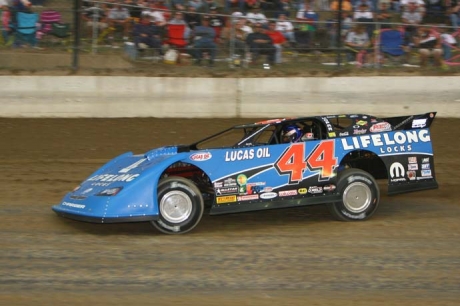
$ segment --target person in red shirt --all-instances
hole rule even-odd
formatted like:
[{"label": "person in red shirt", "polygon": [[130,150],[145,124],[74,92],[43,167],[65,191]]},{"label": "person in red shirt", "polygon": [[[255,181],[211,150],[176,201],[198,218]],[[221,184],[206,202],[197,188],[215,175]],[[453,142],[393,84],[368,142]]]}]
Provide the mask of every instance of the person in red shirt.
[{"label": "person in red shirt", "polygon": [[268,29],[264,32],[272,39],[274,47],[276,48],[275,61],[276,64],[282,63],[282,47],[286,42],[287,41],[285,37],[281,32],[276,30],[276,21],[270,21],[268,25]]}]

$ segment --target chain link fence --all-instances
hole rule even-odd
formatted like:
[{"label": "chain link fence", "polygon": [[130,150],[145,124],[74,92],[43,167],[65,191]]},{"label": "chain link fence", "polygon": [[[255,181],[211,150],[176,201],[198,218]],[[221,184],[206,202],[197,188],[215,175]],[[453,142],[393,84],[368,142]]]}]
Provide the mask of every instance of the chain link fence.
[{"label": "chain link fence", "polygon": [[[145,1],[139,0],[108,1],[60,0],[3,0],[1,50],[3,54],[0,64],[4,68],[27,68],[27,63],[46,69],[92,67],[134,69],[148,65],[178,65],[185,69],[192,65],[214,66],[220,69],[241,69],[282,67],[288,69],[339,69],[345,66],[349,67],[381,69],[387,67],[415,67],[430,65],[453,69],[460,64],[457,54],[459,12],[454,5],[444,1],[431,1],[413,6],[414,2],[354,0],[332,1],[322,0],[299,2],[284,0],[262,1],[225,0],[217,3],[212,0],[168,0]],[[342,11],[338,12],[341,3]]]}]

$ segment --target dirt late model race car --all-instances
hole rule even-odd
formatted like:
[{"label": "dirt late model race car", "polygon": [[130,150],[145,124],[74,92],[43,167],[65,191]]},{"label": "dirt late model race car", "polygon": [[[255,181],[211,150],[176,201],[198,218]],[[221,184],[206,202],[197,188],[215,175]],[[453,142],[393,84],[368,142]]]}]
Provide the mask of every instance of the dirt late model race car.
[{"label": "dirt late model race car", "polygon": [[198,224],[207,206],[211,215],[249,211],[303,206],[315,204],[326,204],[334,218],[345,221],[364,220],[372,216],[379,204],[380,191],[376,179],[388,179],[388,194],[394,194],[436,188],[433,153],[429,128],[436,114],[432,112],[418,115],[383,118],[356,114],[275,119],[249,124],[235,126],[189,145],[165,146],[141,154],[125,153],[108,162],[64,197],[60,204],[51,207],[58,215],[78,220],[98,223],[148,221],[161,232],[175,234],[188,232]]}]

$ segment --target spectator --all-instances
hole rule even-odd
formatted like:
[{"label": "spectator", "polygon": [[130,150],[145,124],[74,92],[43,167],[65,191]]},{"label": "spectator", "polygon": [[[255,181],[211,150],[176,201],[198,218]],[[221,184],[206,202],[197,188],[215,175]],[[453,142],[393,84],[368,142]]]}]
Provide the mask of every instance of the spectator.
[{"label": "spectator", "polygon": [[271,37],[265,34],[261,24],[256,24],[254,27],[254,32],[248,35],[246,39],[246,42],[249,47],[250,52],[252,56],[252,62],[253,64],[257,63],[260,55],[267,55],[268,64],[273,65],[275,62],[275,56],[276,50],[274,46]]},{"label": "spectator", "polygon": [[433,57],[436,66],[442,66],[442,56],[443,52],[441,48],[441,40],[440,36],[436,34],[426,26],[420,26],[417,31],[413,38],[415,47],[419,48],[420,60],[420,64],[422,67],[426,66],[427,62],[430,57]]},{"label": "spectator", "polygon": [[440,30],[441,34],[441,38],[443,53],[443,59],[445,60],[449,60],[452,56],[452,51],[455,47],[454,46],[458,43],[453,35],[448,33],[448,29],[445,27],[441,27]]},{"label": "spectator", "polygon": [[391,13],[389,9],[389,3],[387,2],[380,2],[380,6],[379,9],[375,15],[376,22],[380,23],[380,28],[384,29],[387,28],[391,28],[390,21],[391,23]]},{"label": "spectator", "polygon": [[171,8],[172,10],[185,11],[186,7],[186,1],[184,0],[171,0],[170,2]]},{"label": "spectator", "polygon": [[201,0],[189,0],[188,4],[189,8],[191,6],[195,8],[195,11],[200,11],[203,5],[203,1]]},{"label": "spectator", "polygon": [[214,1],[216,0],[204,0],[203,5],[201,7],[200,12],[206,13],[210,13],[211,9],[211,8],[215,8],[217,11],[218,4]]},{"label": "spectator", "polygon": [[423,16],[425,15],[425,2],[422,0],[400,0],[400,6],[402,11],[405,11],[409,10],[410,6],[413,5],[414,5],[419,13]]},{"label": "spectator", "polygon": [[363,6],[361,5],[366,5],[368,11],[373,12],[376,10],[376,6],[374,6],[373,2],[369,0],[359,0],[354,3],[354,10],[357,11]]},{"label": "spectator", "polygon": [[369,9],[368,5],[363,3],[358,8],[353,14],[353,18],[355,22],[365,23],[365,27],[368,35],[371,38],[374,30],[374,26],[373,21],[374,23],[374,18],[373,14]]},{"label": "spectator", "polygon": [[286,43],[286,39],[282,33],[276,30],[276,22],[274,21],[270,21],[268,25],[268,29],[265,33],[271,38],[274,46],[276,48],[275,61],[276,64],[282,63],[282,45]]},{"label": "spectator", "polygon": [[246,39],[248,34],[252,32],[252,28],[248,27],[250,32],[247,31],[243,28],[248,26],[245,25],[245,20],[242,19],[234,25],[232,24],[230,20],[227,20],[226,25],[223,29],[221,33],[221,38],[226,44],[230,50],[233,50],[232,54],[242,57],[245,55],[246,43]]},{"label": "spectator", "polygon": [[227,12],[231,11],[231,8],[237,8],[241,11],[244,11],[245,5],[245,0],[224,0],[225,2],[225,9]]},{"label": "spectator", "polygon": [[161,43],[162,31],[162,27],[158,26],[159,25],[152,24],[151,19],[149,15],[144,14],[141,17],[140,21],[134,25],[133,32],[133,36],[135,45],[138,50],[144,50],[150,48],[152,48],[157,51],[161,55],[163,54],[162,49]]},{"label": "spectator", "polygon": [[244,7],[246,11],[250,11],[255,8],[259,8],[260,6],[260,1],[258,0],[244,0]]},{"label": "spectator", "polygon": [[279,0],[277,13],[276,11],[275,16],[275,18],[277,18],[281,15],[286,15],[284,16],[289,17],[291,13],[291,9],[293,8],[291,3],[290,0]]},{"label": "spectator", "polygon": [[88,3],[92,6],[86,8],[83,13],[82,17],[85,22],[89,32],[88,31],[88,36],[91,37],[93,32],[96,27],[101,32],[104,30],[108,27],[108,24],[106,18],[107,17],[105,12],[103,8],[99,7],[99,5],[95,3]]},{"label": "spectator", "polygon": [[152,22],[156,25],[163,26],[166,24],[166,20],[162,12],[161,12],[155,7],[154,2],[151,2],[148,8],[143,11],[142,11],[141,15],[144,16],[144,15],[149,16]]},{"label": "spectator", "polygon": [[187,11],[184,16],[184,19],[187,24],[189,28],[193,30],[195,26],[197,26],[201,24],[201,19],[200,15],[196,12],[196,8],[193,6],[189,6]]},{"label": "spectator", "polygon": [[300,21],[299,28],[299,32],[303,33],[303,34],[307,33],[308,40],[307,47],[311,47],[311,43],[315,40],[315,33],[317,29],[317,24],[319,20],[319,15],[315,12],[307,1],[306,1],[302,9],[297,12],[296,19]]},{"label": "spectator", "polygon": [[252,8],[251,11],[246,14],[246,17],[248,21],[251,25],[258,23],[265,24],[268,22],[266,17],[264,13],[263,12],[262,13],[260,8]]},{"label": "spectator", "polygon": [[[342,11],[345,12],[352,12],[353,10],[352,4],[351,4],[350,0],[343,0],[342,5]],[[330,10],[336,13],[339,11],[339,0],[334,0],[331,2],[330,9]]]},{"label": "spectator", "polygon": [[293,44],[295,43],[294,27],[292,23],[288,19],[287,21],[286,15],[282,14],[280,14],[277,21],[276,22],[276,30],[281,32],[290,43]]},{"label": "spectator", "polygon": [[109,10],[108,17],[109,24],[117,30],[115,31],[122,31],[123,35],[124,35],[123,39],[127,41],[129,33],[130,27],[130,17],[129,12],[126,8],[121,6],[119,2],[117,2],[112,9]]},{"label": "spectator", "polygon": [[421,24],[422,20],[422,14],[417,10],[417,6],[413,3],[409,3],[408,8],[408,10],[403,13],[402,18],[402,22],[406,24],[406,32],[409,39],[415,34],[417,26]]},{"label": "spectator", "polygon": [[168,21],[171,17],[171,10],[165,4],[165,0],[158,0],[152,3],[154,4],[150,7],[155,9],[158,11],[162,14],[165,21]]},{"label": "spectator", "polygon": [[460,26],[460,2],[456,2],[452,1],[452,7],[451,7],[449,16],[450,18],[451,24],[454,30],[457,31],[459,26]]},{"label": "spectator", "polygon": [[11,28],[11,24],[12,18],[11,13],[8,6],[3,3],[2,2],[1,9],[2,33],[3,41],[3,42],[8,45],[10,40],[13,36],[12,35],[13,31]]},{"label": "spectator", "polygon": [[209,25],[214,29],[216,33],[216,37],[217,37],[219,41],[220,38],[220,34],[225,24],[225,20],[224,17],[218,15],[217,9],[216,7],[212,7],[210,8],[209,21]]},{"label": "spectator", "polygon": [[365,62],[369,63],[370,55],[369,57],[371,43],[368,35],[363,25],[356,25],[355,28],[350,31],[347,35],[345,41],[345,45],[347,49],[347,56],[349,61],[351,62],[355,60],[358,54],[365,53],[364,58]]},{"label": "spectator", "polygon": [[210,20],[209,16],[203,16],[201,21],[201,25],[196,25],[193,31],[193,49],[196,61],[195,60],[195,64],[200,65],[203,57],[203,53],[207,52],[209,56],[209,65],[212,67],[214,64],[216,53],[216,46],[215,42],[216,34],[214,29],[208,25]]}]

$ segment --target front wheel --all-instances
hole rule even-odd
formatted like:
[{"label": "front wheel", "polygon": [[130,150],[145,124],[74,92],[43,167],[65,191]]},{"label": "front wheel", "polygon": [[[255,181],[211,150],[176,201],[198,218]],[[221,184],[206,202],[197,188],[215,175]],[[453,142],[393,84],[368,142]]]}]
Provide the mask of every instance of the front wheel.
[{"label": "front wheel", "polygon": [[167,234],[180,234],[185,233],[193,229],[200,222],[204,209],[204,205],[202,196],[200,191],[195,184],[191,181],[181,177],[168,177],[159,181],[158,189],[159,220],[151,221],[151,224],[160,231]]},{"label": "front wheel", "polygon": [[379,188],[373,176],[363,170],[357,169],[347,169],[340,173],[338,179],[337,188],[342,197],[340,202],[332,203],[327,204],[329,210],[335,219],[342,221],[354,221],[365,220],[371,217],[378,207],[380,196]]}]

